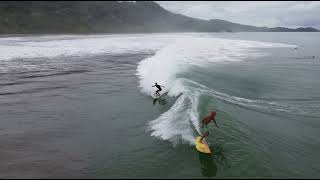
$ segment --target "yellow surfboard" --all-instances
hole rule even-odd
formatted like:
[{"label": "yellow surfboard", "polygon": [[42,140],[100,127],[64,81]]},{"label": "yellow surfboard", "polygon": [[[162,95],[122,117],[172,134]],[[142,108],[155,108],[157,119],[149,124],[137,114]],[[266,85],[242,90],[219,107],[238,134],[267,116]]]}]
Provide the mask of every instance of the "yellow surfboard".
[{"label": "yellow surfboard", "polygon": [[209,148],[208,144],[205,143],[203,139],[202,143],[200,142],[201,136],[198,136],[195,140],[196,149],[200,152],[205,153],[211,153],[211,152]]}]

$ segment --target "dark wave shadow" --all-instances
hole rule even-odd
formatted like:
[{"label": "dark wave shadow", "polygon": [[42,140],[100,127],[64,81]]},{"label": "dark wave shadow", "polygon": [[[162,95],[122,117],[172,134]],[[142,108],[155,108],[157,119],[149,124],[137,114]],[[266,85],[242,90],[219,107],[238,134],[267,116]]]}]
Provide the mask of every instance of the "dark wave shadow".
[{"label": "dark wave shadow", "polygon": [[201,170],[202,176],[207,177],[212,177],[216,176],[218,170],[218,166],[216,165],[219,165],[225,168],[230,168],[231,166],[226,157],[224,153],[224,151],[222,145],[219,145],[217,144],[211,147],[210,148],[210,149],[212,153],[210,154],[202,153],[198,151],[199,156],[199,160],[201,164]]},{"label": "dark wave shadow", "polygon": [[209,154],[198,152],[199,154],[199,160],[201,164],[201,172],[202,176],[208,177],[212,177],[216,176],[217,170],[218,169],[217,166],[213,160],[212,156],[213,155]]}]

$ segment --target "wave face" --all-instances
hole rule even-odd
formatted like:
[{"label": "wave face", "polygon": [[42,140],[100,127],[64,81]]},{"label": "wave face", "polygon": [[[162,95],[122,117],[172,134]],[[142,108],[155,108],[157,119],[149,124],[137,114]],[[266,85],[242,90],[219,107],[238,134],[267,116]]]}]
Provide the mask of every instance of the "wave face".
[{"label": "wave face", "polygon": [[175,145],[179,143],[184,143],[193,144],[195,137],[201,133],[199,126],[200,124],[199,103],[201,96],[205,95],[213,98],[217,98],[230,103],[253,108],[257,108],[262,107],[268,109],[267,105],[272,105],[272,102],[263,102],[229,95],[215,90],[206,86],[200,81],[196,81],[188,76],[188,72],[198,68],[198,73],[205,73],[200,71],[204,68],[209,68],[219,64],[228,63],[238,63],[249,59],[253,59],[265,56],[267,54],[261,49],[270,48],[282,48],[295,47],[291,45],[240,40],[235,40],[218,38],[186,37],[180,37],[170,44],[157,51],[155,55],[141,61],[138,65],[136,74],[140,80],[139,84],[142,93],[148,95],[156,90],[152,86],[156,82],[161,85],[164,85],[170,97],[176,97],[177,99],[170,109],[162,114],[156,119],[150,122],[148,131],[151,131],[151,135],[171,142]]}]

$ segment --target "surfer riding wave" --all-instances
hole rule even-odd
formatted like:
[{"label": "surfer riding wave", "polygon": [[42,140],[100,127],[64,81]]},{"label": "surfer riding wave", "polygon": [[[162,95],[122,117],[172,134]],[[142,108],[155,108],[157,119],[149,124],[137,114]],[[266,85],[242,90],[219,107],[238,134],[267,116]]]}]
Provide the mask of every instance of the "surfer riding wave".
[{"label": "surfer riding wave", "polygon": [[164,86],[160,85],[159,86],[156,82],[155,85],[151,86],[154,87],[158,88],[158,90],[154,93],[158,96],[160,96],[160,93],[159,92],[163,89],[160,87],[166,88]]}]

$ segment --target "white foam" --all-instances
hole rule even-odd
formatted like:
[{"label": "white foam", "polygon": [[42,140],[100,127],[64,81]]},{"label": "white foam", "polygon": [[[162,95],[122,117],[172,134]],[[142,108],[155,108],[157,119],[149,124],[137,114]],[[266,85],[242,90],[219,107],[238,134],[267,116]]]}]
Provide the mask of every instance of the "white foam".
[{"label": "white foam", "polygon": [[195,119],[190,111],[196,105],[192,103],[187,95],[181,95],[177,100],[173,106],[168,111],[164,113],[157,119],[150,122],[149,125],[150,126],[149,131],[152,131],[151,135],[159,138],[165,140],[167,140],[173,143],[173,145],[177,145],[179,143],[186,143],[193,144],[194,140],[192,128],[194,119]]},{"label": "white foam", "polygon": [[19,58],[33,58],[44,57],[51,58],[61,56],[79,56],[101,54],[112,53],[110,54],[125,53],[132,53],[151,50],[156,50],[162,47],[172,41],[171,35],[163,35],[102,35],[80,36],[69,35],[59,36],[42,36],[22,37],[0,38],[0,61],[1,61]]},{"label": "white foam", "polygon": [[144,51],[154,51],[169,46],[163,53],[168,55],[161,55],[161,51],[158,56],[165,58],[171,57],[176,54],[178,58],[183,58],[186,62],[195,63],[199,63],[211,60],[216,61],[229,59],[230,60],[237,60],[245,54],[241,51],[247,48],[257,46],[257,47],[284,46],[279,44],[274,44],[249,41],[231,40],[227,40],[215,38],[198,38],[199,34],[185,33],[179,34],[142,34],[120,35],[59,35],[16,37],[8,37],[0,38],[0,61],[16,59],[44,57],[51,58],[59,56],[79,56],[100,54],[107,53],[113,54],[118,53],[132,53]]}]

